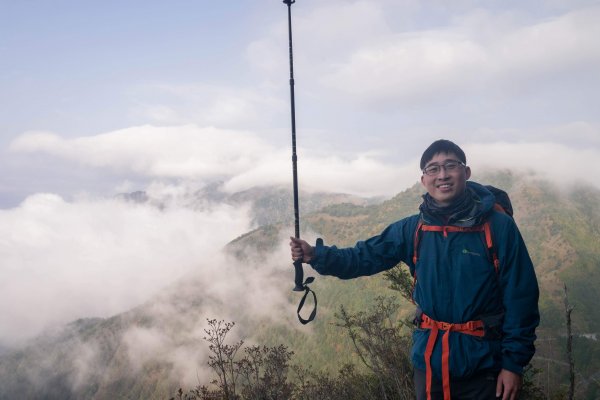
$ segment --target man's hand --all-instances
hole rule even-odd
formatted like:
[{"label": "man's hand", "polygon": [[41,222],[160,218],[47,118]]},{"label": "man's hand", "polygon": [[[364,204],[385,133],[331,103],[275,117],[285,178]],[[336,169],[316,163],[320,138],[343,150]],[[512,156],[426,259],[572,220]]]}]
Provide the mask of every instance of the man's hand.
[{"label": "man's hand", "polygon": [[496,397],[505,400],[515,400],[522,385],[522,377],[519,375],[503,368],[498,376],[496,391]]},{"label": "man's hand", "polygon": [[300,260],[305,263],[309,263],[314,256],[314,251],[313,247],[303,240],[292,237],[289,238],[291,239],[290,243],[292,259],[295,261]]}]

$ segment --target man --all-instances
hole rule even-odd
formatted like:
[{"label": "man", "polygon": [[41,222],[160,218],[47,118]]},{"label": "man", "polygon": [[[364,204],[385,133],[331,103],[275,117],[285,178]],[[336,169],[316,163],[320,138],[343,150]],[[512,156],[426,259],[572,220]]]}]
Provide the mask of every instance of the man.
[{"label": "man", "polygon": [[460,147],[448,140],[438,140],[429,146],[422,155],[420,166],[422,171],[421,181],[427,192],[420,207],[420,213],[393,223],[379,235],[357,243],[355,247],[342,249],[326,246],[319,240],[314,248],[302,239],[290,238],[292,259],[309,263],[318,273],[346,279],[370,275],[389,269],[401,261],[407,264],[415,280],[413,296],[418,312],[411,356],[415,372],[414,379],[417,399],[516,399],[521,386],[523,369],[534,355],[535,329],[539,322],[538,301],[539,291],[534,269],[524,242],[512,218],[495,209],[496,198],[486,187],[470,181],[471,169],[466,164],[466,156]]}]

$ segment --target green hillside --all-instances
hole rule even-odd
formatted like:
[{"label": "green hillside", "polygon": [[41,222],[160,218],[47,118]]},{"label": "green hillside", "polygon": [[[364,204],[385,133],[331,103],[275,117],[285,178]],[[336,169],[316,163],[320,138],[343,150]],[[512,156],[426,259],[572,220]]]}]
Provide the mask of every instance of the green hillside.
[{"label": "green hillside", "polygon": [[[242,309],[230,310],[221,300],[204,294],[202,283],[190,278],[178,283],[153,300],[131,311],[106,319],[79,320],[51,335],[41,337],[23,349],[0,356],[0,399],[26,398],[71,399],[168,399],[181,384],[181,374],[196,375],[194,367],[198,349],[208,347],[198,330],[205,318],[232,318],[240,335],[246,342],[271,346],[283,344],[295,353],[293,362],[317,370],[336,372],[344,363],[351,362],[361,365],[346,332],[336,325],[336,314],[342,305],[350,312],[365,310],[374,304],[378,296],[397,296],[383,275],[347,281],[319,276],[311,287],[318,293],[319,307],[316,321],[307,326],[265,317],[253,318]],[[515,212],[515,218],[530,251],[540,281],[542,318],[534,365],[542,370],[536,383],[547,392],[558,392],[567,380],[563,283],[569,287],[569,301],[573,306],[575,359],[580,398],[596,399],[599,394],[600,346],[594,335],[600,333],[597,289],[600,283],[600,190],[580,187],[561,190],[547,181],[502,171],[472,177],[476,181],[501,187],[509,193]],[[344,203],[335,204],[334,197],[326,197],[319,210],[302,214],[302,236],[312,238],[318,235],[328,244],[347,246],[380,232],[391,222],[412,214],[418,209],[423,191],[419,183],[380,204],[362,203],[341,195],[337,198]],[[234,240],[227,247],[228,252],[242,261],[247,257],[265,259],[281,245],[281,240],[294,229],[287,223],[265,225]],[[245,199],[260,199],[255,203],[264,219],[269,210],[284,215],[283,209],[289,210],[289,201],[280,201],[282,194],[275,190],[277,198],[271,199],[262,191],[244,194]],[[289,304],[282,304],[287,313],[293,313],[301,294],[291,291],[293,275],[290,262],[289,276],[284,271],[273,279],[277,282],[289,282]],[[414,311],[411,303],[399,298],[401,316],[408,316]],[[137,362],[133,364],[127,356],[135,346],[140,347]],[[188,356],[191,372],[175,367]],[[132,329],[141,329],[155,336],[131,335]],[[306,275],[315,275],[309,267],[305,267]],[[223,315],[215,315],[215,310],[223,310]],[[140,340],[149,347],[140,346]]]},{"label": "green hillside", "polygon": [[[515,213],[514,217],[528,246],[537,273],[541,291],[540,306],[542,314],[541,325],[538,331],[537,353],[533,364],[547,372],[540,380],[540,387],[555,388],[567,380],[565,340],[564,284],[569,288],[569,303],[575,307],[573,314],[574,350],[580,384],[588,386],[593,399],[599,385],[591,378],[600,372],[600,344],[594,339],[600,331],[600,309],[596,305],[600,299],[597,288],[600,284],[600,192],[595,189],[576,187],[561,190],[551,183],[530,176],[520,177],[506,170],[474,176],[474,180],[502,188],[509,193]],[[327,245],[350,246],[357,241],[379,233],[391,222],[414,213],[418,208],[423,190],[419,183],[381,204],[363,207],[350,204],[333,205],[304,217],[304,233],[318,232]],[[313,344],[312,337],[304,340],[301,353],[308,360],[320,359],[324,346],[330,351],[343,348],[338,328],[332,326],[336,309],[342,304],[350,310],[359,310],[367,308],[379,294],[395,294],[382,275],[350,281],[343,281],[328,277],[319,277],[313,286],[319,293],[320,314],[314,328],[319,341]],[[246,243],[262,243],[267,236],[276,237],[278,228],[273,226],[243,238]],[[344,349],[337,357],[324,360],[326,369],[333,370],[348,358]],[[401,313],[408,315],[412,312],[412,304],[405,302]],[[234,241],[232,248],[239,248],[240,244]],[[271,230],[270,235],[263,236],[267,230]]]}]

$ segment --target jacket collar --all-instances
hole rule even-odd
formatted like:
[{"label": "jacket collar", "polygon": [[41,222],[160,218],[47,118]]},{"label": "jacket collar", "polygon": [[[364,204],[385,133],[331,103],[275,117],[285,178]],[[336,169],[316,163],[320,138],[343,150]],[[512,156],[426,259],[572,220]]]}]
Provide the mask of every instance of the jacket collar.
[{"label": "jacket collar", "polygon": [[427,224],[434,225],[450,225],[466,227],[480,225],[491,211],[495,202],[493,194],[484,186],[468,180],[464,195],[457,199],[454,203],[447,207],[441,207],[437,206],[429,194],[423,195],[423,202],[420,207],[420,213],[422,221]]}]

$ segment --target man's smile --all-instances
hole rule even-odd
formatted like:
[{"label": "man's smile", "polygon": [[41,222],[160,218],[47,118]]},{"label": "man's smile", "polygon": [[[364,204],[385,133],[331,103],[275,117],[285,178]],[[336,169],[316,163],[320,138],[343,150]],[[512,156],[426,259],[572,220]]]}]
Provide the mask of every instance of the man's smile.
[{"label": "man's smile", "polygon": [[449,190],[451,189],[453,185],[450,183],[445,183],[437,185],[437,189],[442,190],[442,191]]}]

